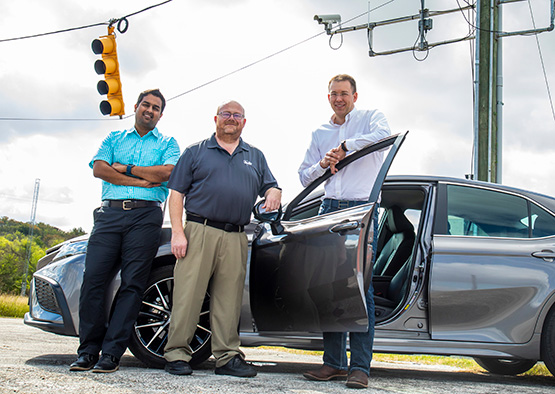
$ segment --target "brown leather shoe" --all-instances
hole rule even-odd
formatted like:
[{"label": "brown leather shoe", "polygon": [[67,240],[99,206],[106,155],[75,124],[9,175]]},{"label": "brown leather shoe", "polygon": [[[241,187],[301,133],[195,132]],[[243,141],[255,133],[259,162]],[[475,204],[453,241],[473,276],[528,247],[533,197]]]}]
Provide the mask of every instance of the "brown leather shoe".
[{"label": "brown leather shoe", "polygon": [[343,380],[347,378],[347,371],[333,368],[324,364],[323,366],[316,370],[308,371],[302,375],[309,380],[318,381]]},{"label": "brown leather shoe", "polygon": [[349,375],[347,379],[346,386],[350,388],[355,388],[360,389],[369,387],[368,386],[368,376],[363,371],[357,370],[353,370],[353,371],[349,373]]}]

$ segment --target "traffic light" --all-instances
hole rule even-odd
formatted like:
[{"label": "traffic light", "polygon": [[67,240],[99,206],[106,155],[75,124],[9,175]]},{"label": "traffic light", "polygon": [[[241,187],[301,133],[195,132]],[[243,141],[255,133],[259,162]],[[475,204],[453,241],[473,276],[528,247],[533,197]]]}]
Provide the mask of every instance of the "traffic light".
[{"label": "traffic light", "polygon": [[108,27],[108,35],[100,37],[92,41],[92,51],[96,54],[101,54],[103,58],[96,61],[94,67],[97,74],[105,74],[105,79],[98,82],[97,87],[98,92],[102,95],[107,95],[107,100],[100,102],[100,110],[103,115],[117,116],[121,116],[125,114],[124,109],[124,104],[122,96],[122,88],[119,71],[119,65],[117,57],[117,52],[115,36],[113,27]]}]

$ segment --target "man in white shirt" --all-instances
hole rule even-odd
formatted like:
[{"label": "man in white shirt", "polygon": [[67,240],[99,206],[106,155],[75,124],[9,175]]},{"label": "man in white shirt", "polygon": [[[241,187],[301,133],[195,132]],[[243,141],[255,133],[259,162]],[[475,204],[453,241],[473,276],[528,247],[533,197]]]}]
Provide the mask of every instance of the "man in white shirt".
[{"label": "man in white shirt", "polygon": [[[326,181],[324,198],[319,211],[319,215],[366,203],[383,161],[384,152],[374,152],[358,160],[338,171],[335,165],[349,154],[359,150],[390,135],[390,130],[385,116],[377,110],[357,110],[354,105],[358,97],[355,80],[350,75],[340,74],[331,79],[328,86],[328,99],[334,113],[328,123],[324,124],[313,132],[311,141],[303,162],[298,170],[301,182],[305,187],[323,174],[329,168],[334,175]],[[374,313],[373,286],[370,286],[366,299],[368,308],[369,330],[364,333],[349,333],[351,357],[350,366],[347,365],[346,344],[346,333],[336,332],[323,332],[324,347],[323,366],[317,370],[309,371],[303,374],[308,380],[323,381],[347,379],[347,386],[353,388],[367,388],[373,344],[375,318]],[[377,227],[377,209],[374,216],[375,227]],[[374,231],[374,244],[375,246],[378,232]]]}]

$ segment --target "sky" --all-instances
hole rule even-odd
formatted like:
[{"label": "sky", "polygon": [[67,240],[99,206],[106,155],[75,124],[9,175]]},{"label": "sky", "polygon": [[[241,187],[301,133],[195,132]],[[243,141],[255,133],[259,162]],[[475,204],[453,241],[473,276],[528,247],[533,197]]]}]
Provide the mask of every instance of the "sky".
[{"label": "sky", "polygon": [[[181,149],[210,136],[215,130],[213,117],[220,102],[236,99],[245,107],[247,121],[242,138],[263,151],[282,189],[285,203],[302,190],[297,173],[314,130],[332,115],[327,98],[327,83],[334,74],[348,73],[357,79],[358,109],[379,109],[385,114],[393,133],[409,131],[389,174],[421,174],[463,177],[472,171],[473,121],[473,41],[440,46],[429,51],[369,57],[366,29],[329,37],[313,18],[317,14],[341,14],[344,27],[418,14],[421,1],[413,0],[217,0],[205,1],[175,0],[130,17],[127,31],[116,36],[126,114],[124,118],[102,116],[97,106],[103,98],[95,88],[101,77],[95,73],[93,64],[100,57],[91,51],[91,41],[108,32],[105,25],[21,40],[3,40],[107,22],[164,2],[160,0],[90,1],[50,0],[3,1],[0,23],[0,215],[28,223],[31,217],[35,179],[41,179],[35,220],[67,231],[80,227],[88,232],[93,228],[92,211],[101,201],[101,180],[94,178],[88,164],[109,131],[133,127],[133,106],[141,90],[159,87],[169,102],[157,127],[163,134],[175,137]],[[555,196],[555,121],[548,93],[548,86],[555,96],[555,31],[532,36],[503,38],[503,142],[502,183]],[[549,26],[549,0],[532,0],[503,5],[503,31],[514,31]],[[417,20],[375,29],[372,43],[376,52],[414,45],[418,35]],[[426,37],[430,43],[466,36],[470,28],[462,12],[433,18],[433,27]],[[457,0],[427,0],[424,5],[431,10],[457,9]],[[543,72],[541,58],[545,67],[548,85]]]}]

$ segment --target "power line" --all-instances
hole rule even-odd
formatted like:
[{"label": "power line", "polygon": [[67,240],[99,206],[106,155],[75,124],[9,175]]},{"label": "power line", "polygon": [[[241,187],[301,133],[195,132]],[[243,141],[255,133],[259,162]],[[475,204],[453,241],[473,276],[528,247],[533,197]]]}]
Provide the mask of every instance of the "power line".
[{"label": "power line", "polygon": [[[548,96],[552,115],[555,121],[555,111],[552,98],[549,84],[546,71],[542,52],[539,40],[538,34],[535,34],[535,37],[537,45],[539,55],[542,68]],[[534,29],[536,29],[536,25],[532,7],[530,0],[528,0],[529,9]]]},{"label": "power line", "polygon": [[[0,199],[4,198],[5,199],[22,201],[26,201],[27,202],[32,200],[32,198],[30,197],[25,197],[8,194],[4,193],[0,193]],[[60,204],[68,204],[72,203],[65,200],[59,200],[47,199],[41,198],[41,202],[46,202]]]},{"label": "power line", "polygon": [[151,9],[165,4],[173,0],[167,0],[161,3],[156,4],[135,12],[116,19],[112,19],[107,22],[101,22],[87,25],[49,32],[31,35],[12,38],[4,39],[0,39],[0,43],[6,42],[40,37],[62,33],[94,27],[106,25],[111,25],[117,22],[122,21],[126,21],[127,18],[131,17]]},{"label": "power line", "polygon": [[310,37],[288,47],[278,51],[265,57],[246,65],[239,68],[228,73],[197,86],[189,90],[172,97],[167,100],[168,101],[175,99],[218,81],[239,72],[244,70],[264,61],[276,56],[293,48],[311,40],[325,33],[325,31]]}]

